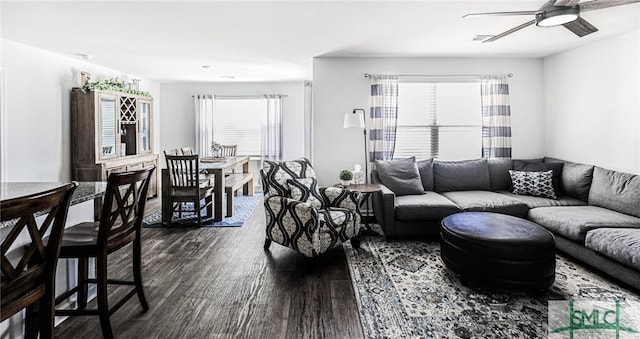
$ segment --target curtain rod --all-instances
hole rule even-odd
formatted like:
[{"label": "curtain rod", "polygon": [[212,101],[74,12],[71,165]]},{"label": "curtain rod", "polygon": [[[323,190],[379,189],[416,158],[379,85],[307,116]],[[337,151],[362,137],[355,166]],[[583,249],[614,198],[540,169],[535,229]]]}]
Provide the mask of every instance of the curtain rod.
[{"label": "curtain rod", "polygon": [[[449,77],[477,77],[479,78],[483,76],[483,75],[474,74],[468,75],[434,75],[433,74],[429,75],[406,74],[405,74],[399,74],[398,77],[432,77],[436,78]],[[374,74],[364,73],[364,77],[366,78],[370,78]],[[513,73],[509,73],[505,75],[508,77],[513,77]]]},{"label": "curtain rod", "polygon": [[[234,96],[226,95],[210,95],[206,94],[202,96],[212,96],[217,99],[258,99],[272,96],[281,97],[288,97],[288,95],[284,94],[274,94],[252,95],[238,95]],[[196,95],[192,95],[192,98],[196,97]]]}]

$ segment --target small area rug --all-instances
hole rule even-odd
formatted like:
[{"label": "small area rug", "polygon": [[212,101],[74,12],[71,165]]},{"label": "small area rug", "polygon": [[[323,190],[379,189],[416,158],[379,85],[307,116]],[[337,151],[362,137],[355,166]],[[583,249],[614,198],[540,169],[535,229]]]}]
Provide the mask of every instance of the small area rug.
[{"label": "small area rug", "polygon": [[546,338],[548,334],[547,324],[548,300],[588,299],[593,300],[620,300],[635,303],[640,301],[639,295],[609,280],[591,272],[564,255],[557,255],[556,281],[547,291],[527,292],[484,287],[469,288],[462,285],[456,275],[445,267],[440,257],[440,246],[437,239],[385,241],[382,237],[367,236],[362,239],[361,248],[355,251],[347,241],[344,245],[354,289],[356,294],[363,330],[367,338]]},{"label": "small area rug", "polygon": [[[262,199],[262,192],[257,192],[252,196],[237,195],[234,199],[234,209],[232,217],[228,217],[219,222],[215,222],[211,219],[203,219],[202,226],[205,227],[237,227],[242,226],[254,210],[257,205]],[[183,213],[182,218],[178,218],[178,213],[174,213],[173,224],[175,226],[195,226],[196,222],[195,212]],[[153,228],[166,226],[161,223],[161,211],[157,211],[143,220],[143,227],[148,227]],[[187,204],[187,209],[192,208],[192,205]]]}]

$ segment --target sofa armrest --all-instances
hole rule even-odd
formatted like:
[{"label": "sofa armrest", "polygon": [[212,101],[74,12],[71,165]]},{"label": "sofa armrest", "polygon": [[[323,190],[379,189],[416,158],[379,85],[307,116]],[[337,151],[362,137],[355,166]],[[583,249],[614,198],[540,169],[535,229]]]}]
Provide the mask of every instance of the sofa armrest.
[{"label": "sofa armrest", "polygon": [[379,192],[375,192],[372,196],[373,208],[373,212],[385,235],[390,236],[395,234],[395,200],[396,196],[394,192],[380,182],[376,175],[372,175],[372,182],[379,185],[381,189]]}]

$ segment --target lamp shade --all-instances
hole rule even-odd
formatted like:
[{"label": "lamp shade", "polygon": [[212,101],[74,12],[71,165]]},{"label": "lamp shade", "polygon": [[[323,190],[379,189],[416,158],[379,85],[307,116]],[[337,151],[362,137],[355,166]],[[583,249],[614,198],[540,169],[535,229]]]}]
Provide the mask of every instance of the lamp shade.
[{"label": "lamp shade", "polygon": [[350,113],[345,113],[344,118],[343,124],[343,128],[365,128],[364,119],[364,113],[359,111],[355,111]]}]

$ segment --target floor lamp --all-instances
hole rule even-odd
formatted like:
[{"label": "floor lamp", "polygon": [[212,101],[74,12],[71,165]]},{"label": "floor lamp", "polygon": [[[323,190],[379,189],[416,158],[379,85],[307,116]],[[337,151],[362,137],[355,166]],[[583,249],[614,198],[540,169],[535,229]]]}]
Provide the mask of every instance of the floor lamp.
[{"label": "floor lamp", "polygon": [[344,117],[343,128],[362,128],[364,136],[365,168],[365,184],[368,183],[368,167],[367,144],[367,132],[365,120],[365,110],[356,108],[350,113],[345,113]]}]

